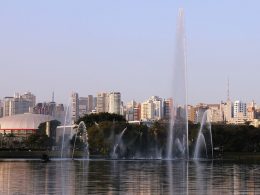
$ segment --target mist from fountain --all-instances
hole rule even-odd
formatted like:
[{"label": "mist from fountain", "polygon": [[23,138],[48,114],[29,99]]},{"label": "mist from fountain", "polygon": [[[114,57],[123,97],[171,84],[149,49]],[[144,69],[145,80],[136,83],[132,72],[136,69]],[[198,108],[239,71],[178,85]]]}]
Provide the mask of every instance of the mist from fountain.
[{"label": "mist from fountain", "polygon": [[113,159],[117,159],[118,157],[118,149],[122,141],[122,138],[124,134],[127,129],[127,126],[119,135],[113,147],[113,151],[111,156]]},{"label": "mist from fountain", "polygon": [[83,150],[83,158],[85,159],[89,159],[89,151],[88,136],[87,129],[85,124],[84,121],[81,121],[77,127],[76,133],[75,134],[73,147],[72,156],[72,160],[74,157],[75,150],[76,144],[76,142],[79,136],[82,141],[84,145],[82,146],[84,147]]},{"label": "mist from fountain", "polygon": [[[211,124],[208,120],[208,110],[206,110],[203,114],[203,115],[196,143],[195,147],[194,154],[193,158],[196,159],[209,158],[213,158],[213,144],[212,137]],[[211,156],[208,155],[210,154]]]},{"label": "mist from fountain", "polygon": [[177,28],[176,39],[176,47],[175,56],[173,84],[172,89],[173,87],[173,98],[171,104],[171,116],[167,142],[167,159],[180,158],[189,159],[188,136],[188,129],[187,106],[187,96],[186,65],[186,45],[184,25],[184,13],[183,9],[179,9],[178,16]]},{"label": "mist from fountain", "polygon": [[159,146],[158,141],[159,143],[158,138],[156,133],[155,138],[155,159],[162,159],[162,148],[159,148]]}]

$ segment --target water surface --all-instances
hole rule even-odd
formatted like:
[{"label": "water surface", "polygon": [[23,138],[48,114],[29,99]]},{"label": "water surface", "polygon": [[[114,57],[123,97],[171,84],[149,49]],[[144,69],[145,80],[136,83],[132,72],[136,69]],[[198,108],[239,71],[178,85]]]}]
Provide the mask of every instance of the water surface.
[{"label": "water surface", "polygon": [[42,163],[38,161],[6,161],[0,162],[0,194],[8,195],[47,194],[66,194],[70,195],[87,194],[168,194],[260,194],[260,165],[254,164],[237,163],[217,161],[206,161],[202,162],[186,161],[141,160],[118,161],[100,160],[92,160],[88,161],[78,160],[73,161],[52,161],[49,163]]}]

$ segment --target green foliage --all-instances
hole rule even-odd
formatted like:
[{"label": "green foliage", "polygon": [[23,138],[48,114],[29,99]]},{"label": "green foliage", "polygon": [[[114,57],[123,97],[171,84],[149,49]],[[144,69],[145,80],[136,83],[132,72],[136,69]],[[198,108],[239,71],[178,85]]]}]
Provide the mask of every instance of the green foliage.
[{"label": "green foliage", "polygon": [[115,136],[121,133],[122,131],[127,125],[125,122],[117,122],[105,121],[101,121],[97,127],[97,125],[93,125],[87,129],[88,133],[88,135],[89,149],[92,154],[98,154],[109,155],[113,147],[114,143]]},{"label": "green foliage", "polygon": [[31,134],[27,139],[25,142],[27,147],[33,149],[45,149],[49,148],[51,144],[51,140],[47,135],[35,133],[36,134]]},{"label": "green foliage", "polygon": [[96,114],[94,113],[87,115],[84,116],[79,119],[76,123],[79,124],[83,120],[87,128],[104,121],[107,121],[126,122],[125,118],[123,116],[115,114],[106,113],[104,112],[105,113],[100,113]]},{"label": "green foliage", "polygon": [[217,146],[222,146],[224,147],[224,151],[235,152],[260,152],[260,129],[252,126],[244,125],[213,125],[212,128],[213,140],[214,146],[219,147]]},{"label": "green foliage", "polygon": [[[78,125],[83,120],[85,124],[87,129],[88,135],[89,149],[91,154],[97,154],[108,155],[110,154],[113,147],[115,135],[119,134],[127,125],[126,121],[124,117],[120,115],[107,113],[100,113],[96,114],[92,114],[86,115],[78,120],[77,123]],[[80,144],[78,141],[75,145]]]},{"label": "green foliage", "polygon": [[8,137],[12,138],[10,137],[15,137],[15,134],[11,133],[9,133],[4,136]]}]

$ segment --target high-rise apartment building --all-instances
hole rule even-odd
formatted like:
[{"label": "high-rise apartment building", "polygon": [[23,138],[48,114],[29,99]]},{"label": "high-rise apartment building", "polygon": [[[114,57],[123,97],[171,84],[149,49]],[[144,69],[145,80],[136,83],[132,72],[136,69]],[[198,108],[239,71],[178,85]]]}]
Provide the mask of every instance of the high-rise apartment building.
[{"label": "high-rise apartment building", "polygon": [[153,96],[146,101],[141,104],[141,120],[158,120],[162,118],[163,116],[163,103],[162,99],[157,96]]},{"label": "high-rise apartment building", "polygon": [[97,96],[97,104],[96,109],[97,113],[104,112],[109,112],[109,94],[107,93],[98,93]]},{"label": "high-rise apartment building", "polygon": [[0,118],[3,117],[3,104],[1,100],[0,103]]},{"label": "high-rise apartment building", "polygon": [[137,104],[134,108],[134,121],[140,121],[141,119],[141,104]]},{"label": "high-rise apartment building", "polygon": [[109,113],[121,114],[121,96],[120,92],[111,92],[109,95]]},{"label": "high-rise apartment building", "polygon": [[31,112],[33,111],[33,107],[35,106],[36,98],[32,93],[28,92],[24,93],[26,94],[20,95],[18,94],[20,93],[15,93],[14,97],[6,97],[4,98],[3,113],[4,116],[9,116]]},{"label": "high-rise apartment building", "polygon": [[221,108],[223,112],[223,121],[226,123],[230,123],[232,121],[233,115],[233,104],[228,98],[227,102],[223,103],[221,103]]},{"label": "high-rise apartment building", "polygon": [[141,120],[150,120],[154,119],[154,105],[151,101],[147,101],[142,103],[141,104]]},{"label": "high-rise apartment building", "polygon": [[21,98],[28,101],[30,105],[30,109],[32,109],[36,104],[36,96],[34,95],[30,92],[25,92],[24,94],[19,97]]},{"label": "high-rise apartment building", "polygon": [[195,107],[191,106],[193,105],[189,105],[187,106],[188,114],[188,121],[193,122],[191,123],[196,123],[196,111]]},{"label": "high-rise apartment building", "polygon": [[73,123],[79,119],[79,98],[78,93],[73,92],[71,96],[71,122]]},{"label": "high-rise apartment building", "polygon": [[33,113],[36,114],[40,114],[49,115],[55,117],[56,113],[56,104],[55,102],[51,102],[45,103],[46,102],[42,103],[37,103],[37,104],[33,109]]},{"label": "high-rise apartment building", "polygon": [[136,103],[133,99],[131,102],[127,103],[126,108],[126,113],[125,117],[127,121],[134,121],[134,108],[136,107]]},{"label": "high-rise apartment building", "polygon": [[233,117],[229,123],[234,124],[244,124],[246,120],[247,121],[248,121],[247,112],[247,107],[246,103],[241,102],[241,101],[238,100],[234,102],[233,107]]},{"label": "high-rise apartment building", "polygon": [[247,104],[247,116],[249,121],[254,121],[252,120],[256,119],[256,106],[254,101],[253,101]]},{"label": "high-rise apartment building", "polygon": [[[238,100],[234,102],[234,112],[233,110],[234,114],[234,117],[238,117],[238,115],[243,115],[245,118],[247,115],[247,107],[246,103],[241,102],[241,101]],[[242,114],[239,114],[240,113]]]},{"label": "high-rise apartment building", "polygon": [[97,97],[93,97],[93,105],[94,103],[93,108],[93,112],[95,110],[96,113],[97,105]]},{"label": "high-rise apartment building", "polygon": [[214,123],[222,123],[223,121],[223,113],[221,104],[208,104],[208,118],[209,122]]},{"label": "high-rise apartment building", "polygon": [[207,112],[208,108],[208,105],[206,104],[201,103],[197,105],[196,106],[196,123],[201,123],[203,118],[203,116],[206,110]]},{"label": "high-rise apartment building", "polygon": [[163,102],[162,98],[160,98],[157,96],[153,96],[149,99],[153,102],[154,106],[154,118],[155,120],[159,120],[163,118],[163,114],[164,112],[163,108],[164,104],[163,106]]},{"label": "high-rise apartment building", "polygon": [[164,108],[163,106],[164,110],[164,118],[169,119],[171,118],[171,116],[173,105],[173,99],[171,98],[164,100],[163,105],[164,103]]},{"label": "high-rise apartment building", "polygon": [[79,97],[79,116],[81,117],[88,113],[88,97]]},{"label": "high-rise apartment building", "polygon": [[94,99],[93,95],[88,95],[88,102],[87,109],[87,113],[90,113],[95,109],[94,104]]}]

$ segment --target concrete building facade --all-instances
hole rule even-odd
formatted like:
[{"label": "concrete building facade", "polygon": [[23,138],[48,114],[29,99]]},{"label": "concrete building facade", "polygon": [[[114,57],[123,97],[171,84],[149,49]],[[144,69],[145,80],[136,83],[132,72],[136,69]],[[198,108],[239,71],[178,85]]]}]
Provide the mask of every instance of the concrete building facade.
[{"label": "concrete building facade", "polygon": [[94,103],[94,99],[93,95],[88,95],[88,100],[87,109],[87,113],[91,113],[95,108]]},{"label": "concrete building facade", "polygon": [[3,116],[10,116],[18,114],[28,113],[33,111],[33,107],[35,106],[36,98],[37,97],[30,92],[26,92],[25,94],[21,95],[19,93],[15,93],[14,97],[5,97],[3,103]]},{"label": "concrete building facade", "polygon": [[191,123],[196,123],[196,110],[194,106],[190,105],[187,106],[188,114],[188,121],[193,122]]},{"label": "concrete building facade", "polygon": [[243,101],[238,100],[234,102],[234,106],[233,108],[234,118],[243,116],[246,117],[247,115],[247,107],[246,103],[241,102]]},{"label": "concrete building facade", "polygon": [[71,123],[73,123],[79,119],[79,97],[78,93],[74,92],[71,95]]},{"label": "concrete building facade", "polygon": [[141,104],[141,120],[159,120],[163,118],[164,109],[163,108],[163,103],[162,99],[157,96],[152,96],[146,101]]},{"label": "concrete building facade", "polygon": [[110,94],[106,93],[101,92],[103,93],[98,93],[97,96],[97,101],[96,112],[98,113],[105,112],[109,112],[109,95]]},{"label": "concrete building facade", "polygon": [[119,92],[111,92],[109,95],[109,113],[121,114],[121,93]]},{"label": "concrete building facade", "polygon": [[79,117],[81,117],[88,113],[88,97],[79,97]]}]

